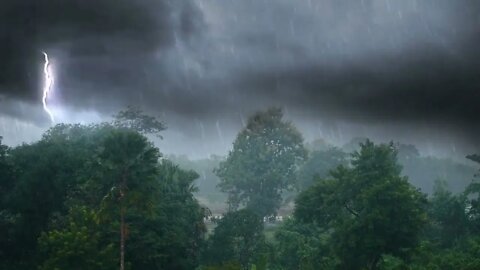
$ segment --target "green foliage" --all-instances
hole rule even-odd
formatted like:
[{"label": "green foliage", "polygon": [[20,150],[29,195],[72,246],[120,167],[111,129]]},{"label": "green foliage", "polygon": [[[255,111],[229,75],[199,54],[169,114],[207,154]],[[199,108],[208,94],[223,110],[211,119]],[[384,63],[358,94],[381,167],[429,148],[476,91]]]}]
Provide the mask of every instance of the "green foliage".
[{"label": "green foliage", "polygon": [[437,249],[427,242],[422,243],[416,250],[416,254],[408,264],[405,264],[404,268],[398,268],[398,269],[427,270],[473,270],[480,269],[480,242],[478,237],[473,237],[462,243],[455,246],[456,247],[445,249]]},{"label": "green foliage", "polygon": [[101,197],[101,201],[93,201],[97,204],[100,204],[102,214],[100,218],[112,218],[117,217],[120,208],[125,207],[127,211],[138,213],[149,214],[156,198],[155,190],[156,180],[159,174],[157,165],[160,155],[159,150],[152,145],[145,137],[134,131],[121,129],[119,130],[114,130],[100,142],[95,154],[89,164],[88,170],[83,177],[88,179],[84,187],[89,196],[95,195],[97,200]]},{"label": "green foliage", "polygon": [[360,150],[352,154],[351,169],[341,166],[331,173],[332,178],[328,180],[321,180],[298,197],[295,215],[300,221],[314,222],[324,229],[331,231],[330,243],[340,261],[339,267],[343,269],[375,269],[384,254],[402,257],[407,257],[418,242],[419,234],[426,222],[426,215],[424,211],[426,201],[425,196],[416,190],[410,185],[405,177],[400,176],[401,169],[396,160],[396,152],[393,145],[375,145],[370,141],[360,144]]},{"label": "green foliage", "polygon": [[448,190],[446,182],[444,181],[437,180],[432,197],[429,201],[429,205],[428,212],[430,221],[430,225],[427,231],[427,236],[429,237],[430,241],[442,247],[451,247],[467,235],[469,223],[466,212],[467,204],[467,198],[462,194],[458,195],[454,195]]},{"label": "green foliage", "polygon": [[[78,269],[103,269],[118,268],[118,250],[121,208],[125,210],[125,237],[127,241],[126,252],[126,265],[141,269],[193,269],[197,267],[200,248],[204,237],[205,227],[202,220],[206,212],[193,197],[193,180],[199,176],[191,171],[184,171],[165,160],[159,163],[160,152],[137,130],[138,126],[123,126],[104,123],[96,125],[57,125],[46,132],[40,141],[10,149],[0,144],[0,191],[2,195],[0,213],[0,269],[34,269],[40,266],[44,269]],[[113,246],[114,256],[109,255]]]},{"label": "green foliage", "polygon": [[332,269],[332,266],[335,265],[335,259],[332,255],[328,245],[329,234],[314,224],[310,223],[302,223],[292,219],[288,219],[275,234],[276,246],[275,245],[276,255],[275,262],[279,269],[290,270],[325,269]]},{"label": "green foliage", "polygon": [[243,269],[248,269],[257,260],[259,255],[265,250],[265,242],[263,232],[263,223],[261,218],[250,210],[246,209],[228,213],[218,222],[218,226],[215,228],[214,233],[208,240],[207,246],[203,256],[205,265],[219,266],[228,263],[239,263]]},{"label": "green foliage", "polygon": [[113,126],[120,128],[124,128],[133,130],[143,134],[152,134],[156,135],[161,138],[160,133],[166,129],[165,124],[159,121],[154,117],[144,114],[139,108],[129,107],[125,110],[120,112],[114,116]]},{"label": "green foliage", "polygon": [[282,120],[283,114],[281,109],[273,108],[266,111],[259,112],[250,117],[246,126],[238,135],[228,156],[226,161],[220,163],[216,173],[221,179],[220,187],[223,191],[228,193],[228,201],[232,210],[236,210],[242,204],[258,213],[261,217],[274,214],[282,202],[281,192],[294,186],[295,174],[298,164],[305,159],[307,154],[304,148],[302,136],[291,123]]},{"label": "green foliage", "polygon": [[41,259],[41,263],[40,270],[63,269],[76,269],[80,270],[87,269],[110,270],[117,269],[118,260],[117,249],[112,243],[105,243],[102,232],[103,230],[102,226],[96,223],[96,213],[84,207],[77,207],[70,210],[65,227],[57,230],[53,230],[42,234],[38,240],[39,251]]},{"label": "green foliage", "polygon": [[195,189],[192,182],[199,176],[192,171],[185,171],[180,169],[168,160],[163,160],[159,166],[158,188],[159,192],[157,195],[160,199],[154,210],[154,215],[148,218],[140,214],[130,215],[131,230],[129,240],[129,250],[131,263],[140,269],[194,269],[198,264],[200,248],[202,244],[206,230],[203,220],[206,211],[197,202],[192,193]]},{"label": "green foliage", "polygon": [[[444,159],[421,157],[413,145],[374,144],[363,138],[359,147],[347,145],[358,150],[348,159],[340,149],[330,148],[321,140],[308,145],[312,150],[308,158],[301,135],[292,124],[283,120],[282,110],[272,109],[253,115],[238,136],[226,160],[216,157],[196,161],[174,158],[184,167],[198,172],[182,169],[167,159],[160,159],[161,153],[144,135],[157,134],[165,128],[164,124],[138,110],[130,108],[118,114],[113,122],[86,126],[61,124],[47,130],[40,141],[11,148],[0,144],[0,269],[24,270],[29,269],[118,269],[120,234],[127,243],[125,261],[127,269],[203,269],[281,270],[338,269],[439,269],[480,270],[480,185],[476,177],[462,193],[464,179],[474,174],[474,167]],[[197,191],[196,182],[202,194],[216,193],[215,184],[227,193],[232,210],[218,224],[210,238],[205,239],[206,227],[203,219],[210,210],[201,206],[193,194]],[[283,193],[298,184],[304,191],[297,197],[294,216],[278,226],[269,224],[269,237],[265,237],[263,217],[275,213],[281,202]],[[405,165],[407,172],[430,189],[434,178],[444,177],[446,181],[437,181],[428,200],[402,176],[399,163]],[[470,155],[469,159],[480,164],[479,155]],[[456,181],[460,183],[450,189],[449,185]]]},{"label": "green foliage", "polygon": [[7,257],[6,261],[22,264],[9,267],[19,269],[31,269],[30,264],[34,264],[37,240],[41,232],[45,230],[50,219],[55,213],[66,214],[67,210],[64,203],[70,192],[72,192],[78,184],[78,177],[83,171],[86,162],[93,151],[92,145],[87,142],[92,128],[69,125],[58,125],[44,134],[42,140],[29,145],[25,144],[10,150],[8,156],[8,161],[13,168],[14,176],[3,185],[6,195],[3,199],[2,211],[9,221],[5,228],[7,243],[0,247],[1,253]]},{"label": "green foliage", "polygon": [[202,270],[243,270],[241,265],[237,262],[227,262],[219,265],[203,267]]}]

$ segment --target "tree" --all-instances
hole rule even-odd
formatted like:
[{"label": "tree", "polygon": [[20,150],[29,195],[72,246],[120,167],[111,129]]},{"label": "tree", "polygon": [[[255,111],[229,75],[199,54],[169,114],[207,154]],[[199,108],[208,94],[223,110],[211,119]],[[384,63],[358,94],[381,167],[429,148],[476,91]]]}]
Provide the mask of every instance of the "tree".
[{"label": "tree", "polygon": [[111,131],[110,135],[106,137],[94,158],[90,170],[93,174],[90,176],[89,187],[89,191],[98,194],[105,194],[101,203],[100,218],[112,219],[112,215],[118,215],[120,226],[120,270],[125,270],[125,246],[128,228],[126,218],[129,213],[143,213],[148,216],[153,210],[156,198],[155,196],[156,180],[158,176],[158,168],[157,163],[160,156],[159,150],[149,143],[146,138],[137,132],[129,129],[118,129]]},{"label": "tree", "polygon": [[149,115],[144,114],[140,109],[133,107],[128,107],[127,109],[116,114],[112,123],[112,125],[118,128],[124,128],[134,130],[142,134],[152,134],[156,135],[161,138],[160,133],[166,129],[165,124],[154,117]]},{"label": "tree", "polygon": [[432,242],[443,248],[451,248],[466,236],[468,232],[468,219],[466,211],[467,205],[467,199],[463,194],[455,195],[450,192],[445,181],[437,180],[435,184],[433,194],[429,201],[429,206],[428,211],[430,223],[430,228],[427,233]]},{"label": "tree", "polygon": [[280,269],[288,270],[327,269],[331,269],[331,265],[335,265],[335,258],[331,253],[328,244],[328,234],[321,228],[312,223],[303,223],[293,219],[287,219],[275,233],[275,249],[276,253],[275,260]]},{"label": "tree", "polygon": [[398,160],[403,168],[403,173],[409,177],[410,183],[422,189],[423,192],[430,194],[434,191],[435,181],[439,179],[444,179],[447,183],[450,190],[455,193],[463,192],[466,187],[471,181],[471,176],[475,173],[475,168],[469,164],[457,162],[447,158],[441,158],[433,156],[421,156],[417,148],[413,145],[397,144],[395,145],[398,150]]},{"label": "tree", "polygon": [[215,171],[221,180],[220,186],[221,190],[228,193],[228,202],[231,210],[236,210],[241,204],[253,210],[261,217],[274,214],[280,205],[282,200],[281,193],[293,186],[297,167],[306,157],[307,153],[303,145],[303,138],[296,128],[289,122],[284,121],[282,110],[277,108],[272,108],[266,111],[259,112],[250,117],[246,126],[238,135],[226,160],[220,163],[219,167]]},{"label": "tree", "polygon": [[79,182],[77,176],[83,171],[84,165],[93,151],[93,147],[88,138],[86,128],[69,125],[59,125],[46,132],[40,141],[30,144],[24,144],[8,150],[7,161],[14,173],[13,180],[2,179],[2,189],[5,189],[6,196],[2,196],[2,203],[0,211],[5,221],[3,231],[0,252],[7,258],[3,261],[8,263],[10,269],[32,269],[36,264],[37,239],[47,227],[50,219],[54,214],[62,215],[67,213],[68,208],[63,204],[69,194]]},{"label": "tree", "polygon": [[123,261],[123,267],[138,267],[142,269],[195,269],[198,265],[198,258],[205,231],[203,220],[206,210],[199,205],[192,193],[196,191],[192,181],[199,176],[191,171],[184,171],[165,159],[158,163],[160,153],[140,132],[147,134],[160,129],[148,129],[149,123],[142,117],[135,119],[128,118],[136,124],[103,123],[92,125],[70,125],[60,124],[48,130],[39,141],[10,149],[0,144],[0,230],[0,269],[32,269],[40,267],[44,269],[64,269],[72,262],[69,268],[76,267],[83,269],[109,269],[114,267],[112,260],[119,261],[120,254],[115,247],[115,243],[128,241],[128,245],[123,245],[123,254],[129,254]]},{"label": "tree", "polygon": [[196,269],[199,262],[200,248],[203,244],[206,229],[204,219],[206,210],[199,205],[193,194],[194,190],[193,181],[199,176],[195,172],[183,170],[168,160],[163,159],[159,165],[158,190],[157,196],[159,200],[155,205],[153,215],[147,216],[140,214],[130,214],[129,221],[131,229],[129,233],[129,261],[135,268],[148,270],[159,269],[174,269],[183,270]]},{"label": "tree", "polygon": [[211,266],[219,266],[227,264],[233,265],[237,263],[241,265],[242,269],[246,270],[250,269],[250,266],[255,262],[257,257],[261,254],[264,248],[263,222],[258,215],[247,209],[244,209],[227,213],[219,222],[212,236],[208,239],[207,248],[203,256],[205,264]]},{"label": "tree", "polygon": [[331,178],[320,181],[313,186],[300,194],[296,202],[295,217],[304,222],[314,222],[323,229],[331,232],[329,241],[340,262],[339,269],[376,269],[384,254],[405,258],[418,243],[419,234],[426,222],[426,215],[425,210],[426,200],[425,196],[408,183],[407,178],[400,175],[401,169],[396,160],[396,151],[393,144],[374,145],[370,140],[360,144],[360,150],[352,154],[351,167],[340,166],[331,173]]},{"label": "tree", "polygon": [[110,270],[116,269],[115,265],[117,258],[115,255],[115,248],[113,244],[107,242],[103,239],[105,236],[104,232],[105,228],[100,225],[96,222],[97,219],[95,211],[82,207],[75,207],[70,210],[67,218],[65,227],[42,233],[38,240],[39,244],[39,254],[42,259],[39,270],[62,269],[82,270],[87,269]]},{"label": "tree", "polygon": [[347,154],[339,149],[333,147],[323,151],[315,151],[310,153],[308,158],[306,162],[301,166],[297,174],[298,184],[300,190],[304,190],[313,184],[316,177],[323,178],[327,177],[330,171],[340,165],[347,165]]},{"label": "tree", "polygon": [[18,220],[18,214],[11,211],[10,204],[10,195],[14,185],[14,169],[11,163],[9,153],[10,149],[5,145],[2,144],[2,138],[0,135],[0,231],[2,232],[0,235],[0,268],[8,268],[6,264],[11,254],[8,249],[10,247],[15,244],[14,235],[14,229]]}]

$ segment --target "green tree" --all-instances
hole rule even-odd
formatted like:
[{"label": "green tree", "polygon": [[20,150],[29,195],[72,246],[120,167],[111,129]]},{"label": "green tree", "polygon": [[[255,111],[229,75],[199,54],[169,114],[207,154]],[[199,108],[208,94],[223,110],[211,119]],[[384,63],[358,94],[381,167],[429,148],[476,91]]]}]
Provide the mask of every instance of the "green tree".
[{"label": "green tree", "polygon": [[439,245],[444,248],[452,247],[466,236],[468,232],[468,217],[466,213],[467,203],[467,199],[463,194],[455,195],[450,192],[445,181],[437,180],[435,184],[433,194],[429,201],[429,206],[428,211],[430,223],[430,228],[426,231],[431,241]]},{"label": "green tree", "polygon": [[157,163],[160,156],[159,150],[152,145],[146,138],[135,131],[128,129],[115,129],[107,136],[101,144],[93,160],[89,169],[93,174],[89,176],[88,187],[88,192],[93,192],[93,194],[104,194],[101,204],[100,213],[100,218],[113,219],[117,215],[120,225],[120,270],[125,269],[125,246],[128,228],[126,218],[129,213],[142,213],[145,215],[151,215],[156,201],[155,193],[156,183],[158,175],[158,168]]},{"label": "green tree", "polygon": [[275,233],[275,249],[276,253],[275,260],[279,269],[290,270],[327,269],[331,269],[335,262],[335,257],[331,254],[328,241],[328,234],[321,228],[312,223],[305,223],[299,222],[294,219],[289,219],[283,223],[279,229]]},{"label": "green tree", "polygon": [[64,269],[80,270],[87,269],[110,270],[116,269],[116,263],[118,259],[115,247],[112,243],[109,244],[104,241],[104,228],[96,222],[97,219],[95,211],[82,207],[76,207],[71,209],[66,222],[66,227],[59,229],[55,229],[45,233],[42,233],[39,239],[39,254],[42,259],[39,270]]},{"label": "green tree", "polygon": [[[65,268],[69,261],[83,262],[84,269],[102,269],[114,266],[109,259],[119,260],[118,248],[114,248],[115,256],[106,256],[105,251],[122,240],[128,240],[125,250],[128,256],[123,265],[144,269],[195,269],[198,265],[199,250],[204,237],[205,227],[203,220],[206,210],[200,206],[193,196],[194,189],[193,180],[199,176],[191,171],[183,171],[167,160],[158,163],[159,152],[142,134],[155,133],[162,129],[147,129],[151,125],[141,117],[114,123],[104,123],[92,125],[57,125],[46,132],[40,141],[10,149],[0,144],[0,192],[2,192],[0,214],[0,269],[34,269],[42,265],[46,269]],[[93,266],[95,252],[106,257],[98,259],[104,266]],[[86,234],[91,238],[91,242],[83,243]],[[122,208],[125,212],[123,226],[121,220]],[[130,120],[137,124],[128,124]]]},{"label": "green tree", "polygon": [[241,265],[242,269],[248,270],[254,263],[262,253],[265,248],[265,244],[263,232],[263,222],[258,215],[247,209],[244,209],[227,213],[218,223],[213,235],[208,240],[207,247],[203,257],[204,264],[212,266],[219,266],[230,263],[233,264],[237,263]]},{"label": "green tree", "polygon": [[228,200],[231,210],[236,210],[242,204],[256,212],[261,217],[274,214],[280,205],[282,200],[281,192],[294,186],[295,173],[298,166],[306,157],[307,153],[303,145],[303,138],[296,128],[289,122],[283,120],[282,109],[272,108],[266,111],[259,112],[250,117],[246,126],[238,135],[226,160],[215,170],[221,180],[220,187],[223,191],[228,193]]},{"label": "green tree", "polygon": [[114,120],[111,124],[118,128],[130,129],[138,132],[142,134],[152,134],[156,135],[161,138],[160,133],[166,129],[165,124],[154,117],[149,115],[144,114],[140,109],[133,107],[129,107],[125,110],[121,111],[114,116]]},{"label": "green tree", "polygon": [[426,215],[425,210],[426,200],[425,196],[409,184],[407,178],[400,175],[401,167],[397,164],[395,147],[391,144],[374,145],[370,140],[360,144],[360,150],[352,154],[351,167],[341,166],[331,173],[332,177],[326,180],[321,180],[298,197],[295,212],[295,217],[304,222],[314,222],[322,228],[331,232],[329,241],[340,262],[339,269],[376,269],[384,254],[403,258],[407,257],[418,242],[419,234],[426,222]]},{"label": "green tree", "polygon": [[7,146],[2,144],[2,138],[0,135],[0,231],[2,232],[0,235],[0,268],[9,268],[5,264],[10,258],[10,253],[8,249],[15,243],[13,234],[15,226],[18,221],[18,216],[12,212],[9,206],[9,200],[14,184],[14,170],[10,160],[9,152],[10,150]]},{"label": "green tree", "polygon": [[135,268],[148,270],[152,269],[172,269],[185,270],[194,269],[198,266],[200,248],[203,244],[206,229],[203,220],[206,210],[199,205],[192,193],[196,190],[192,183],[198,176],[195,172],[182,170],[168,160],[162,160],[159,166],[159,175],[157,179],[159,200],[154,206],[154,215],[146,216],[138,213],[129,217],[131,227],[129,239],[129,260]]},{"label": "green tree", "polygon": [[2,187],[7,195],[2,197],[2,215],[7,222],[3,223],[6,242],[0,244],[0,254],[4,254],[7,258],[3,261],[10,265],[6,268],[15,269],[32,269],[35,264],[37,244],[37,239],[42,231],[46,229],[51,217],[57,214],[62,215],[67,213],[68,208],[65,207],[64,202],[68,195],[79,183],[77,176],[83,171],[84,165],[93,151],[85,136],[77,134],[85,134],[87,129],[69,125],[59,125],[45,133],[40,141],[30,144],[24,144],[9,150],[7,159],[14,172],[14,179],[2,179]]}]

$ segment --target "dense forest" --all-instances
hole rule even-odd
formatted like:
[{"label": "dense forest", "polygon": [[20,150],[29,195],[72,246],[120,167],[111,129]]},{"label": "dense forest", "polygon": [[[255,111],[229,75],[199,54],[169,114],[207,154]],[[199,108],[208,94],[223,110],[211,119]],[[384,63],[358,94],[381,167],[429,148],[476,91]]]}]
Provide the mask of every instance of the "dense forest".
[{"label": "dense forest", "polygon": [[480,186],[476,174],[480,165],[480,156],[473,153],[462,162],[442,158],[422,156],[415,146],[393,142],[374,142],[366,138],[356,138],[349,144],[335,147],[322,140],[307,142],[292,122],[285,120],[281,109],[272,108],[252,114],[237,136],[227,157],[214,156],[201,160],[190,160],[184,156],[164,156],[151,140],[153,136],[161,137],[166,125],[157,119],[131,108],[117,114],[112,122],[87,125],[58,124],[47,131],[39,141],[14,147],[0,146],[0,269],[31,270],[96,269],[193,269],[286,270],[303,269],[480,269]]}]

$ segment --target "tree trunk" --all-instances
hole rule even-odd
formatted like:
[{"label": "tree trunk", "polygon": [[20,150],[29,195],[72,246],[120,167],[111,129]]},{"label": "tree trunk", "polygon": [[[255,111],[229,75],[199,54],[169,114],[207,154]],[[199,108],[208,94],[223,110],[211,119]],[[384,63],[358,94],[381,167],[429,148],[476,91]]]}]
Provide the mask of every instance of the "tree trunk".
[{"label": "tree trunk", "polygon": [[120,270],[124,270],[124,266],[125,248],[125,210],[123,206],[122,206],[120,212],[121,210],[120,217],[121,221],[120,228]]}]

